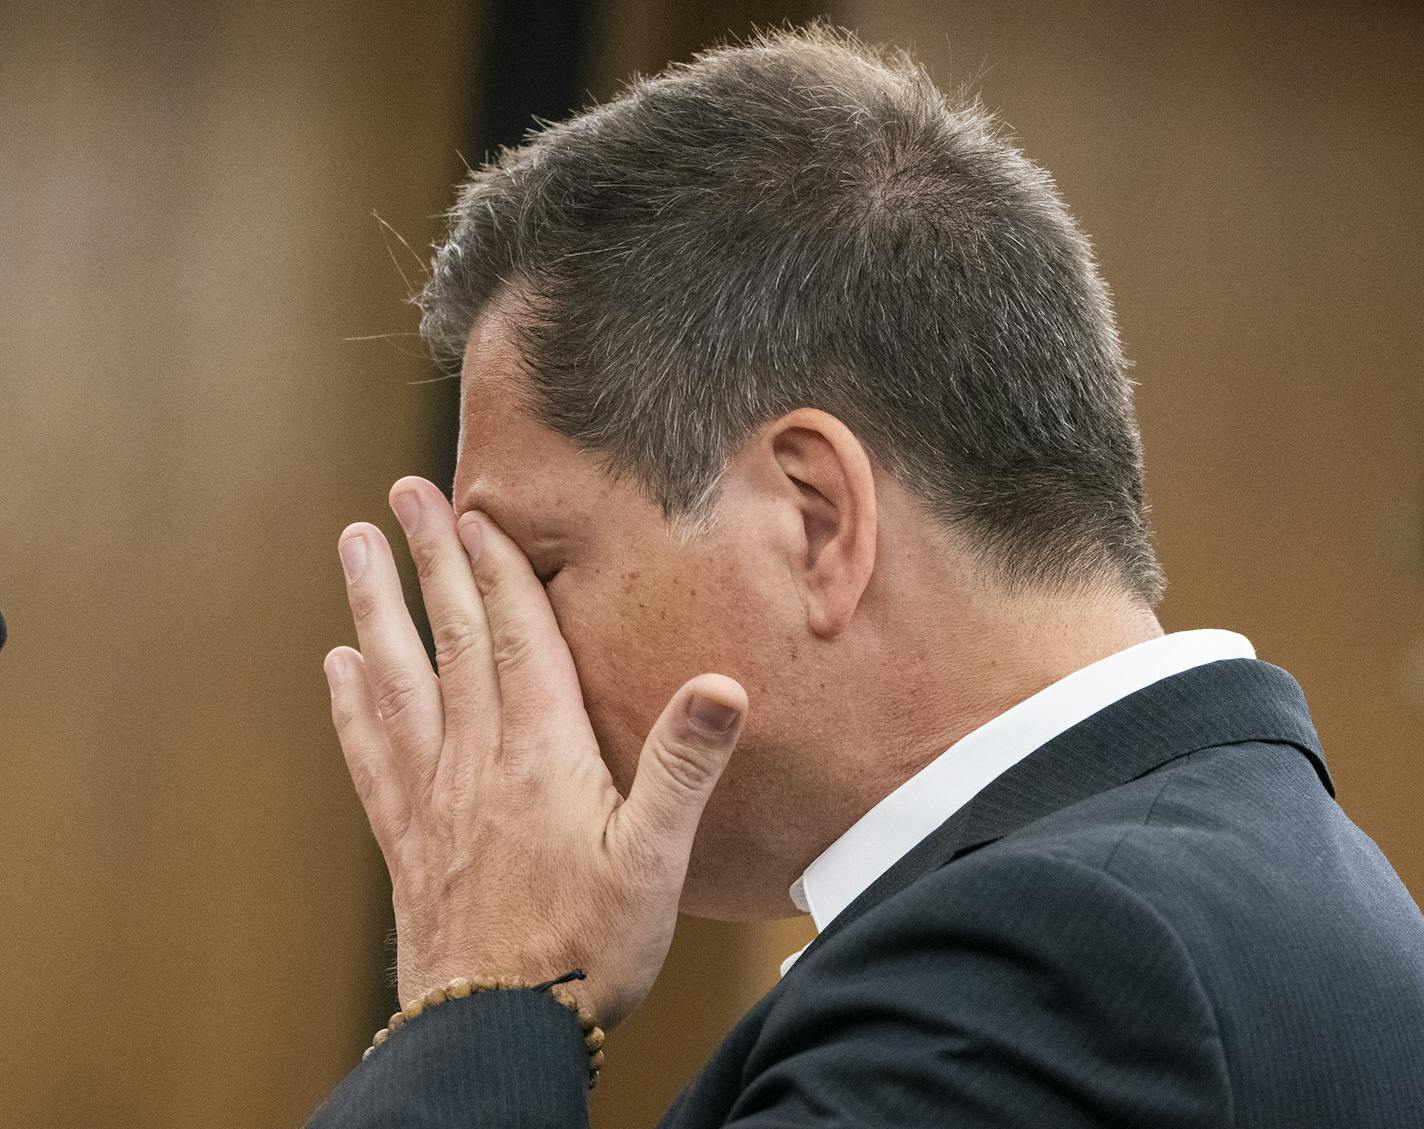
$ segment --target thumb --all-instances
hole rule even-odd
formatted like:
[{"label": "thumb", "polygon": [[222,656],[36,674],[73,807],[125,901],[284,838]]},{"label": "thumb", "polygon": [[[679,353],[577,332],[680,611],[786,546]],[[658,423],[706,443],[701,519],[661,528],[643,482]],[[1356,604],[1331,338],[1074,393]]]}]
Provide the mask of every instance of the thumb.
[{"label": "thumb", "polygon": [[748,710],[747,694],[740,684],[725,675],[701,674],[682,686],[662,712],[644,744],[623,815],[631,820],[637,832],[662,852],[676,849],[688,855],[705,805],[731,756]]}]

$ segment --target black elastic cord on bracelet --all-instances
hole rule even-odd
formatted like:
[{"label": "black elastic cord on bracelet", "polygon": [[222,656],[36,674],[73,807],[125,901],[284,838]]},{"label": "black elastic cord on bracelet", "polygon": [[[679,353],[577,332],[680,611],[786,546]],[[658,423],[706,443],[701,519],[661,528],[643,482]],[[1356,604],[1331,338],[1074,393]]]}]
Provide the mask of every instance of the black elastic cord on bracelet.
[{"label": "black elastic cord on bracelet", "polygon": [[554,985],[561,984],[577,979],[580,980],[586,979],[586,973],[581,969],[576,969],[559,977],[534,986],[532,990],[537,991],[546,991]]}]

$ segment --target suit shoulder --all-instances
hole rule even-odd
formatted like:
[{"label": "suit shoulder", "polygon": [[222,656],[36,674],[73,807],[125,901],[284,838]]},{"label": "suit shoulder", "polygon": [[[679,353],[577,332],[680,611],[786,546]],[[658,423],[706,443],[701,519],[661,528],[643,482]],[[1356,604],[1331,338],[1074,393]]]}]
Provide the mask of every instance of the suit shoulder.
[{"label": "suit shoulder", "polygon": [[[1036,850],[1073,857],[1089,865],[1108,869],[1130,884],[1151,878],[1130,866],[1123,852],[1125,842],[1137,844],[1137,862],[1156,860],[1179,879],[1207,854],[1244,853],[1265,864],[1289,863],[1298,850],[1296,840],[1312,835],[1335,834],[1350,824],[1332,797],[1325,791],[1308,759],[1289,745],[1255,741],[1200,749],[1180,757],[1160,769],[1068,805],[988,845],[993,849]],[[1199,848],[1195,853],[1182,850],[1187,841]]]},{"label": "suit shoulder", "polygon": [[808,1109],[856,1112],[836,1124],[991,1125],[990,1111],[1014,1108],[1034,1124],[1140,1124],[1201,1126],[1229,1121],[1230,1091],[1216,1020],[1188,954],[1168,924],[1144,900],[1113,877],[1066,855],[1016,847],[934,870],[856,921],[790,970],[748,1056],[740,1113],[794,1104],[795,1115],[775,1124],[818,1123]]}]

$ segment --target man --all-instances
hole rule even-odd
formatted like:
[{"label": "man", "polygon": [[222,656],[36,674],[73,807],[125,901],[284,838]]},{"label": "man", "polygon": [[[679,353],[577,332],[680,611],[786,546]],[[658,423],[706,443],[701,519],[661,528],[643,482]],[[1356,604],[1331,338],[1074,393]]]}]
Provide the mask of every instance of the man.
[{"label": "man", "polygon": [[[1152,610],[1163,588],[1146,521],[1138,433],[1106,288],[1049,178],[1001,140],[977,105],[948,103],[914,64],[819,26],[707,53],[530,140],[470,176],[422,298],[426,338],[462,370],[462,429],[452,504],[428,481],[402,478],[390,495],[417,566],[438,652],[434,675],[402,602],[390,547],[372,524],[350,525],[339,543],[361,650],[337,647],[326,659],[341,746],[392,875],[403,1013],[316,1113],[312,1126],[584,1126],[591,1015],[611,1030],[643,1001],[665,959],[677,911],[734,920],[811,913],[821,933],[728,1037],[663,1120],[663,1126],[1424,1126],[1424,919],[1384,857],[1341,811],[1299,686],[1230,631],[1162,633]],[[443,986],[470,976],[515,977],[527,986],[474,991]],[[565,989],[585,1010],[582,1021],[550,996]]]}]

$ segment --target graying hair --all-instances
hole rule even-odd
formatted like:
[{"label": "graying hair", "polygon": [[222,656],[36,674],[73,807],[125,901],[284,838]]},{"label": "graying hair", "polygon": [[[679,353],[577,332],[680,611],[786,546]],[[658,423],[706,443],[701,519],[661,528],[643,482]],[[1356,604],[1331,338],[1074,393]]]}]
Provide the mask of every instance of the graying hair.
[{"label": "graying hair", "polygon": [[1164,581],[1151,546],[1141,480],[1140,441],[1108,291],[1050,176],[1006,142],[976,97],[944,95],[905,53],[863,45],[851,34],[817,23],[706,51],[649,79],[635,77],[616,99],[539,130],[470,174],[449,214],[450,229],[420,298],[422,333],[440,362],[457,369],[475,318],[493,297],[517,291],[529,315],[513,326],[528,381],[520,405],[534,419],[596,455],[608,476],[629,477],[685,539],[710,530],[728,463],[755,429],[801,406],[817,407],[839,418],[945,533],[956,534],[1011,588],[1078,589],[1107,579],[1156,604]]}]

